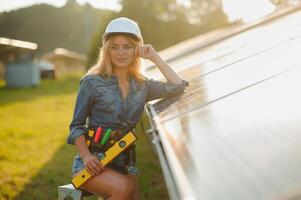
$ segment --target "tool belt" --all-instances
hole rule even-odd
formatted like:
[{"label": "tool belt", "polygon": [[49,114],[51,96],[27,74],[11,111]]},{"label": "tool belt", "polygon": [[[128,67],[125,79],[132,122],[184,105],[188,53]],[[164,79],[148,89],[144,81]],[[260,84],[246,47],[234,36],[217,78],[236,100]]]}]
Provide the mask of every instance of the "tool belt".
[{"label": "tool belt", "polygon": [[108,149],[117,141],[121,139],[123,135],[121,135],[121,131],[119,130],[113,130],[109,128],[105,128],[99,127],[96,129],[89,129],[88,133],[86,136],[86,142],[90,151],[93,153],[105,152]]},{"label": "tool belt", "polygon": [[[88,133],[86,136],[86,142],[91,153],[98,156],[101,160],[105,152],[124,136],[124,134],[122,134],[121,130],[117,129],[118,130],[113,130],[109,128],[105,128],[99,127],[94,129],[94,128],[89,129]],[[109,165],[110,167],[123,173],[126,173],[127,169],[127,167],[135,155],[133,155],[135,150],[135,146],[131,144],[131,146],[115,158]],[[135,161],[135,157],[133,161],[134,163]]]}]

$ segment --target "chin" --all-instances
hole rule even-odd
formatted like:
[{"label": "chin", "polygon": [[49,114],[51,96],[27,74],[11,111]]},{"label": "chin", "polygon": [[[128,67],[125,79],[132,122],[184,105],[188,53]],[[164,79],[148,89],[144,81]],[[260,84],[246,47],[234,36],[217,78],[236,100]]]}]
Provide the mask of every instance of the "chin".
[{"label": "chin", "polygon": [[115,67],[120,68],[128,68],[130,65],[130,63],[121,63],[123,64],[119,63],[118,64],[114,64]]},{"label": "chin", "polygon": [[129,66],[127,65],[115,65],[115,67],[120,68],[127,68]]}]

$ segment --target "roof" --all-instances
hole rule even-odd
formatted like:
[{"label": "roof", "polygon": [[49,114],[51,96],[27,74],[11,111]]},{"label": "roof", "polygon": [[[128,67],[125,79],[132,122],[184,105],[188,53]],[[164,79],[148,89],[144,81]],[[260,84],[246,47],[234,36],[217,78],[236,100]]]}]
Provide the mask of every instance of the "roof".
[{"label": "roof", "polygon": [[17,56],[22,54],[36,51],[38,47],[39,46],[35,43],[24,41],[0,37],[0,60],[5,60],[9,57],[8,56],[12,54]]},{"label": "roof", "polygon": [[[301,13],[300,8],[240,33],[202,48],[197,49],[169,62],[177,71],[181,78],[188,80],[190,84],[185,93],[153,103],[148,106],[153,131],[153,143],[156,147],[159,156],[171,199],[204,199],[208,200],[231,199],[296,199],[301,197],[301,156],[301,142],[300,137],[301,111],[300,106],[301,98],[299,94],[301,83],[301,62],[300,58],[301,46]],[[158,74],[154,69],[151,73],[155,78]]]},{"label": "roof", "polygon": [[50,52],[43,55],[42,58],[47,60],[56,59],[60,58],[73,59],[81,61],[85,61],[86,57],[85,55],[72,51],[62,48],[57,48],[52,52]]}]

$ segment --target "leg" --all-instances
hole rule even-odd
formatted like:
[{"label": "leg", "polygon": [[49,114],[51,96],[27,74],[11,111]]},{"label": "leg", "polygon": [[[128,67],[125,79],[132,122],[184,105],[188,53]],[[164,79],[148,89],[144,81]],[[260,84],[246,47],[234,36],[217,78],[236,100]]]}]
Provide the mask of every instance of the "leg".
[{"label": "leg", "polygon": [[114,200],[131,200],[133,197],[135,186],[133,182],[133,181],[126,176],[111,169],[107,168],[106,169],[105,171],[101,173],[101,175],[91,178],[83,184],[80,188],[90,192],[107,198],[108,197],[112,197],[109,199]]},{"label": "leg", "polygon": [[125,175],[132,180],[134,184],[134,191],[133,200],[140,200],[140,196],[139,183],[139,177],[136,175],[130,174]]}]

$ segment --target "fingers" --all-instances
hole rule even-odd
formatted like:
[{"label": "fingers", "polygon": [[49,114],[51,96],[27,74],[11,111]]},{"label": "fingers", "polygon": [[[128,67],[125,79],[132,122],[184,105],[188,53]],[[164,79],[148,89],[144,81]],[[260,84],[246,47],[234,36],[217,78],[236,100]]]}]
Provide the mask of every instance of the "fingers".
[{"label": "fingers", "polygon": [[89,172],[92,176],[95,176],[100,175],[101,171],[100,171],[95,163],[91,162],[88,163],[86,167]]},{"label": "fingers", "polygon": [[101,164],[99,162],[97,158],[89,160],[86,164],[86,167],[89,173],[93,176],[97,176],[101,174],[105,169],[105,167]]},{"label": "fingers", "polygon": [[138,55],[143,58],[144,58],[144,45],[140,45],[142,46],[138,46],[137,50],[138,48]]},{"label": "fingers", "polygon": [[135,50],[135,54],[139,57],[141,57],[140,51],[140,47],[142,46],[137,46]]},{"label": "fingers", "polygon": [[95,175],[94,171],[93,171],[87,166],[86,165],[86,169],[90,175],[91,174],[93,176],[95,176],[94,173]]},{"label": "fingers", "polygon": [[146,59],[151,59],[155,57],[157,53],[152,46],[153,45],[148,44],[144,44],[146,45],[141,45],[136,47],[135,51],[136,55]]},{"label": "fingers", "polygon": [[101,170],[101,171],[105,171],[105,167],[99,162],[98,161],[98,165]]}]

